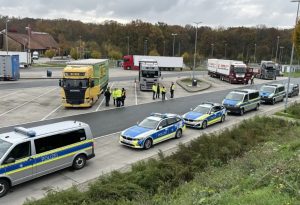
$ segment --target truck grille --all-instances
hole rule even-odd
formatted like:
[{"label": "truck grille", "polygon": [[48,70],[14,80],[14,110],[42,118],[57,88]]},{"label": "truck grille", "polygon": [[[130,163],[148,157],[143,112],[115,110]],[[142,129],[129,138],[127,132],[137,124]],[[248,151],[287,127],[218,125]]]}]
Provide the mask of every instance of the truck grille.
[{"label": "truck grille", "polygon": [[66,97],[66,100],[68,104],[74,104],[78,105],[79,104],[83,104],[84,102],[84,98],[86,89],[64,89]]}]

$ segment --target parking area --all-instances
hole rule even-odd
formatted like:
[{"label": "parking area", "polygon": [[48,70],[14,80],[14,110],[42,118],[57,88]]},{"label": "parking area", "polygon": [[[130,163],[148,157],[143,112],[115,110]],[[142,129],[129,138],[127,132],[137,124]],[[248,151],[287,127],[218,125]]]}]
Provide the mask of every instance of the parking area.
[{"label": "parking area", "polygon": [[[30,122],[75,115],[106,110],[109,109],[116,109],[111,99],[109,108],[105,106],[105,100],[103,95],[101,95],[97,102],[90,108],[64,108],[61,104],[60,87],[56,86],[45,86],[47,87],[18,88],[12,89],[0,90],[0,127],[4,127],[14,125]],[[131,80],[129,81],[110,81],[108,86],[112,89],[117,88],[125,88],[127,92],[127,96],[125,102],[125,108],[117,108],[120,109],[126,109],[126,107],[136,105],[161,101],[161,99],[152,100],[152,92],[143,92],[139,90],[138,82]],[[205,93],[223,90],[238,88],[245,85],[231,84],[227,83],[214,78],[209,77],[206,75],[202,74],[195,77],[210,83],[212,85],[210,89],[202,91],[200,93]],[[166,100],[171,100],[169,89],[172,82],[175,82],[182,77],[177,76],[175,77],[162,77],[159,82],[166,87],[167,91]],[[136,71],[124,71],[120,69],[113,69],[111,75],[118,77],[134,76],[138,75]],[[183,89],[178,85],[176,85],[175,92],[175,99],[187,96],[200,94],[198,92],[194,93],[190,93]],[[27,76],[34,76],[41,75],[46,70],[34,70],[33,72],[25,71]],[[257,79],[255,79],[255,84],[267,83],[268,81]],[[55,75],[59,75],[59,69],[57,69]],[[252,88],[257,88],[254,84]],[[282,81],[284,78],[277,79]]]}]

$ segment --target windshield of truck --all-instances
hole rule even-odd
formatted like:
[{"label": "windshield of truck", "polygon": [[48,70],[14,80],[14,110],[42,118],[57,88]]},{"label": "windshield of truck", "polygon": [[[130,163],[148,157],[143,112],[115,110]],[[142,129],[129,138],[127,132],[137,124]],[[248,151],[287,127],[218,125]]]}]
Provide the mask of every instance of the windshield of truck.
[{"label": "windshield of truck", "polygon": [[62,85],[66,88],[87,88],[89,84],[88,82],[90,82],[86,79],[64,79],[64,84]]},{"label": "windshield of truck", "polygon": [[201,106],[202,105],[198,106],[192,111],[200,113],[205,114],[209,113],[210,109],[209,107]]},{"label": "windshield of truck", "polygon": [[125,62],[127,62],[131,59],[127,58],[124,58],[123,61]]},{"label": "windshield of truck", "polygon": [[261,88],[261,92],[274,93],[276,88],[274,87],[264,86]]},{"label": "windshield of truck", "polygon": [[226,99],[231,100],[239,101],[243,101],[244,97],[244,94],[233,92],[229,93],[226,97]]},{"label": "windshield of truck", "polygon": [[10,143],[1,139],[0,140],[0,160],[12,145],[12,143]]},{"label": "windshield of truck", "polygon": [[246,68],[244,67],[235,67],[234,70],[235,73],[246,73]]},{"label": "windshield of truck", "polygon": [[158,125],[159,121],[152,119],[147,118],[145,119],[140,123],[139,124],[140,128],[141,127],[152,129],[156,129],[156,128]]},{"label": "windshield of truck", "polygon": [[142,71],[142,77],[149,78],[157,78],[158,76],[158,71]]}]

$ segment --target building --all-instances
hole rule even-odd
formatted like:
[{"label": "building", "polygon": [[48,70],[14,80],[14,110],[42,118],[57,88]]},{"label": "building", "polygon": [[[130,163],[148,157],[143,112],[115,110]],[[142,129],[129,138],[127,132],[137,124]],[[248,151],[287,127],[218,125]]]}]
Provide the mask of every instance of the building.
[{"label": "building", "polygon": [[[40,54],[44,54],[46,50],[51,49],[58,50],[59,46],[58,44],[50,34],[44,32],[40,32],[30,31],[26,34],[27,33],[10,32],[10,30],[7,34],[8,50],[11,51],[28,51],[28,49],[32,52],[37,50]],[[3,30],[0,33],[0,50],[6,51],[6,32],[7,31]]]}]

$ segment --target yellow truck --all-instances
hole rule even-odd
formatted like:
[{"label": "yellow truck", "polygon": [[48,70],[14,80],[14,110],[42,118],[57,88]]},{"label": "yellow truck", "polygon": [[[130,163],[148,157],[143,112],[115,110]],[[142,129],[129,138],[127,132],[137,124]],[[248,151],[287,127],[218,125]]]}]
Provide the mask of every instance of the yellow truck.
[{"label": "yellow truck", "polygon": [[108,84],[109,75],[108,66],[108,59],[86,59],[73,61],[68,62],[66,66],[63,71],[63,75],[59,82],[59,86],[61,87],[61,91],[62,103],[64,107],[91,107],[98,99],[100,95],[106,88]]}]

